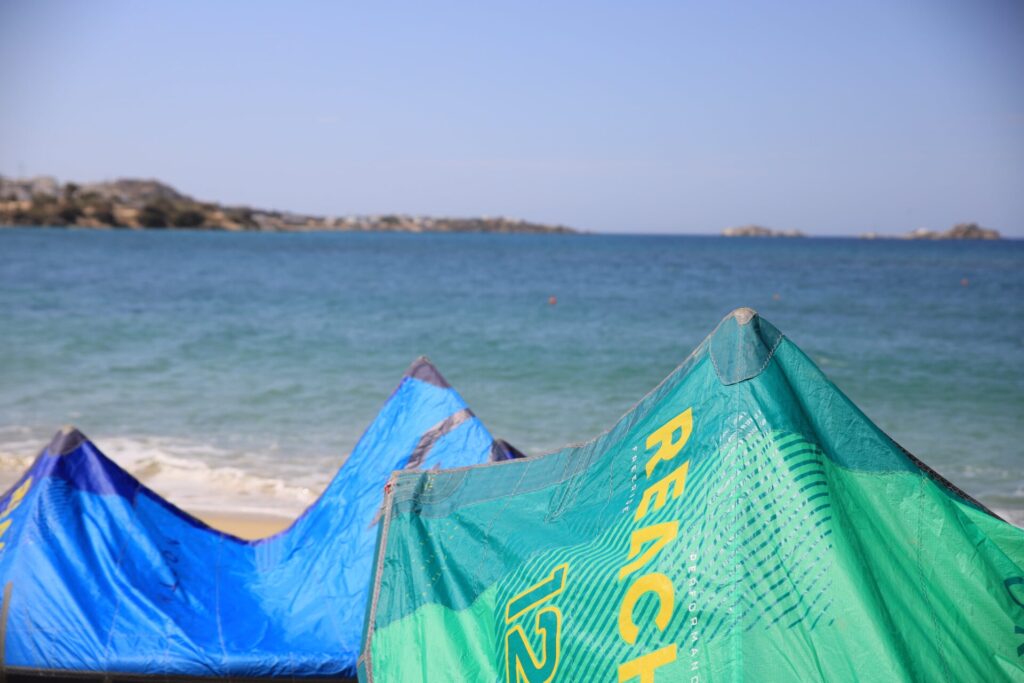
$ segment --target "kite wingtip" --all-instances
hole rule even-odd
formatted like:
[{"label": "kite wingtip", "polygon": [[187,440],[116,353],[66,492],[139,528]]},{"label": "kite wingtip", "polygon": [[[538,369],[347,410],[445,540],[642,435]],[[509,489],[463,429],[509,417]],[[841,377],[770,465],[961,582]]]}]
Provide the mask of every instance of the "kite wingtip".
[{"label": "kite wingtip", "polygon": [[766,368],[782,338],[781,333],[773,326],[758,315],[754,309],[747,307],[742,307],[734,310],[725,317],[710,337],[709,350],[717,374],[723,384],[730,385],[756,377]]},{"label": "kite wingtip", "polygon": [[50,455],[57,456],[67,455],[76,449],[87,440],[84,434],[72,425],[68,424],[61,427],[56,433],[49,444],[46,449]]},{"label": "kite wingtip", "polygon": [[746,325],[758,315],[755,309],[748,307],[740,307],[735,309],[726,317],[735,319],[739,325]]},{"label": "kite wingtip", "polygon": [[442,388],[451,388],[448,383],[429,359],[426,355],[420,355],[410,366],[404,376],[417,379]]}]

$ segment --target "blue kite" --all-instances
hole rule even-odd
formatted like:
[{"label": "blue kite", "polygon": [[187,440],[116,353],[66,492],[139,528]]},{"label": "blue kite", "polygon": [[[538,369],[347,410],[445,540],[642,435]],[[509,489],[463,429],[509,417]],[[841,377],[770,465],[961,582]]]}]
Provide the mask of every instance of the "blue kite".
[{"label": "blue kite", "polygon": [[344,680],[355,676],[383,490],[393,470],[461,467],[522,455],[490,434],[428,360],[420,358],[412,366],[322,495],[285,532],[250,542],[211,528],[161,497],[118,466],[75,428],[63,428],[0,502],[0,676],[89,676],[106,680],[228,678],[235,680],[288,677]]}]

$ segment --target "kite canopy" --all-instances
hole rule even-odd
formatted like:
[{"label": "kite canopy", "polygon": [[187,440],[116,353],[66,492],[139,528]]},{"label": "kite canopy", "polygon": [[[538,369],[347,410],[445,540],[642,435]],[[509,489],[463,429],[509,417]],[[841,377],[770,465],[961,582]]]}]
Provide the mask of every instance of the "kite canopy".
[{"label": "kite canopy", "polygon": [[1024,531],[1007,524],[912,457],[868,420],[793,343],[748,308],[726,317],[687,360],[608,432],[588,443],[536,458],[441,472],[396,472],[386,497],[359,673],[361,681],[447,680],[554,681],[852,681],[1024,681]]},{"label": "kite canopy", "polygon": [[63,429],[0,503],[0,586],[4,587],[0,616],[0,666],[6,674],[89,672],[107,674],[157,674],[202,677],[354,677],[383,489],[393,469],[465,466],[510,457],[507,448],[498,444],[428,360],[422,358],[413,365],[320,498],[287,530],[263,540],[245,541],[210,528],[151,491],[109,459],[76,429]]}]

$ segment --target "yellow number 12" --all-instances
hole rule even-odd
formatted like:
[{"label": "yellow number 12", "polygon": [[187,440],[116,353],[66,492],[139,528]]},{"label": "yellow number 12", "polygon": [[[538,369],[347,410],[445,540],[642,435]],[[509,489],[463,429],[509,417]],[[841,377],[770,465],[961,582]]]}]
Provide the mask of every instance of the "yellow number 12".
[{"label": "yellow number 12", "polygon": [[[550,605],[537,610],[532,628],[541,635],[541,659],[537,657],[530,645],[525,631],[521,625],[515,625],[507,632],[505,640],[506,668],[506,683],[547,683],[552,680],[557,670],[559,660],[562,617],[561,611],[555,606]],[[506,624],[511,624],[560,593],[564,588],[568,564],[562,564],[553,569],[547,577],[513,597],[508,603],[506,609]]]}]

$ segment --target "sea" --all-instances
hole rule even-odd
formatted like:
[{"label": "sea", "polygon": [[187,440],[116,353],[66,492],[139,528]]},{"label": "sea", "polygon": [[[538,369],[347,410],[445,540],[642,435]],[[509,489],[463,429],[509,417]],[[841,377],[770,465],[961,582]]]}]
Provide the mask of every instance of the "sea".
[{"label": "sea", "polygon": [[75,424],[112,458],[173,502],[191,511],[222,510],[297,515],[322,491],[415,357],[427,355],[494,434],[535,455],[599,435],[673,370],[731,309],[752,306],[798,344],[867,415],[903,446],[1009,521],[1024,526],[1024,241],[958,242],[834,239],[739,239],[687,236],[314,233],[288,234],[16,228],[0,230],[0,485],[11,484],[63,424]]}]

